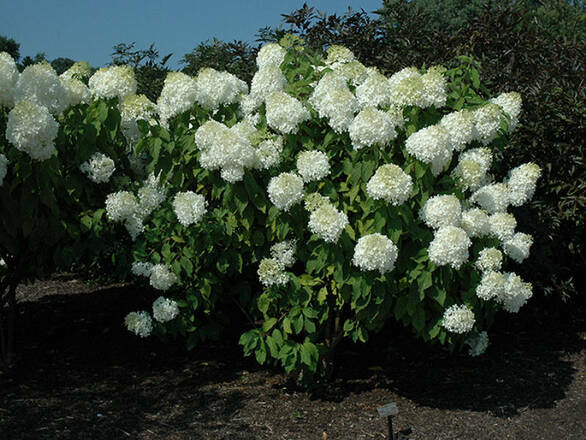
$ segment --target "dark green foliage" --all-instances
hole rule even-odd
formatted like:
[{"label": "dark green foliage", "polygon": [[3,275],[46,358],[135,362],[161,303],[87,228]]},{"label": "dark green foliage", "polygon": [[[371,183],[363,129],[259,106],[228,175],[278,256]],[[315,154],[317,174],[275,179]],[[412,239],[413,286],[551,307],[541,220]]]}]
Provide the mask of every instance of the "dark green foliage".
[{"label": "dark green foliage", "polygon": [[[531,257],[525,267],[538,287],[547,293],[558,292],[564,299],[579,290],[573,277],[586,262],[586,256],[582,238],[585,234],[586,170],[584,163],[584,142],[586,130],[584,73],[586,69],[586,18],[583,2],[547,1],[490,2],[482,1],[467,2],[466,9],[459,8],[460,1],[384,1],[376,20],[363,12],[349,12],[342,16],[317,14],[313,8],[304,7],[283,17],[290,31],[306,39],[309,46],[320,48],[333,44],[341,44],[351,49],[364,65],[375,65],[388,75],[405,67],[438,64],[453,66],[458,55],[468,54],[481,62],[481,75],[492,96],[504,91],[519,91],[524,101],[520,124],[498,161],[500,179],[510,168],[529,161],[535,162],[544,169],[533,202],[517,212],[520,229],[536,235]],[[271,33],[265,29],[264,36]]]},{"label": "dark green foliage", "polygon": [[181,62],[185,67],[181,70],[188,75],[195,76],[201,68],[208,67],[221,71],[226,71],[235,75],[246,82],[250,82],[255,71],[255,59],[258,48],[251,46],[247,43],[239,41],[225,42],[215,38],[201,43],[189,53],[185,54]]},{"label": "dark green foliage", "polygon": [[20,57],[20,44],[13,39],[7,37],[3,35],[0,35],[0,52],[6,52],[11,55],[16,62]]},{"label": "dark green foliage", "polygon": [[69,58],[66,58],[60,57],[55,59],[50,62],[51,65],[58,75],[60,75],[71,67],[75,62],[75,61]]}]

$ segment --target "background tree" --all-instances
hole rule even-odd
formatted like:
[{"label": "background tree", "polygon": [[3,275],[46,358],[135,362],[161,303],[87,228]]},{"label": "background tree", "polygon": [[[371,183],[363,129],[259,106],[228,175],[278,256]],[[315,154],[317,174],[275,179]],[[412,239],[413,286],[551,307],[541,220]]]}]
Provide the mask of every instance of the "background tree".
[{"label": "background tree", "polygon": [[20,57],[20,44],[15,41],[14,39],[6,37],[7,36],[0,35],[0,52],[6,52],[10,54],[15,61],[18,61]]},{"label": "background tree", "polygon": [[75,62],[75,61],[69,58],[60,57],[49,62],[59,76],[61,74],[70,68]]}]

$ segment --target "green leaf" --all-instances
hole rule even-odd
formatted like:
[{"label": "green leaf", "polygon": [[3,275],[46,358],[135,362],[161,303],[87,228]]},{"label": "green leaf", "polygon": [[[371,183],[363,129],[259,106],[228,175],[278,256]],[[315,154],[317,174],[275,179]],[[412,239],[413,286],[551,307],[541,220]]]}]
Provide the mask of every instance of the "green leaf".
[{"label": "green leaf", "polygon": [[304,364],[308,366],[311,371],[316,371],[319,358],[319,353],[314,343],[308,342],[304,342],[300,349],[301,360]]}]

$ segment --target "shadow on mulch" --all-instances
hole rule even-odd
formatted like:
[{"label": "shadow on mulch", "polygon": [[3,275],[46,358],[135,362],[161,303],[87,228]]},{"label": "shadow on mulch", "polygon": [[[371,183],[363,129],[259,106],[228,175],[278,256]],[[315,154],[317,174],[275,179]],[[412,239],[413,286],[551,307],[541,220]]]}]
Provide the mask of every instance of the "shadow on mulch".
[{"label": "shadow on mulch", "polygon": [[[55,294],[20,303],[17,345],[19,351],[18,368],[7,373],[0,373],[0,439],[92,439],[139,438],[227,438],[239,440],[260,438],[252,427],[254,421],[245,415],[247,402],[265,392],[265,400],[278,398],[279,394],[300,391],[281,375],[258,367],[252,359],[243,359],[236,330],[221,342],[202,346],[191,352],[186,352],[181,342],[164,344],[152,338],[141,340],[125,330],[123,320],[128,311],[148,309],[157,294],[122,285],[80,294]],[[518,315],[501,315],[491,333],[491,345],[485,356],[473,359],[464,354],[451,354],[413,339],[405,329],[392,324],[367,345],[342,344],[337,355],[337,380],[310,396],[322,402],[341,402],[349,396],[379,390],[412,401],[416,406],[458,411],[487,412],[498,418],[512,417],[528,409],[553,408],[566,394],[577,371],[566,356],[584,350],[584,321],[579,312],[549,320],[539,317],[529,308]],[[262,414],[269,420],[283,414]]]}]

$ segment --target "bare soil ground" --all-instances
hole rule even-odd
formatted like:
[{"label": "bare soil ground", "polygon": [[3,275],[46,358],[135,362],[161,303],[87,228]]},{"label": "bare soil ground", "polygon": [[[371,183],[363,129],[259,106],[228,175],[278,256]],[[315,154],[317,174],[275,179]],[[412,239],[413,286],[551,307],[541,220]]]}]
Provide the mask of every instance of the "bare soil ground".
[{"label": "bare soil ground", "polygon": [[367,346],[343,345],[337,357],[337,378],[332,385],[312,394],[299,389],[279,371],[257,366],[253,360],[242,357],[236,333],[227,335],[223,341],[185,352],[181,343],[164,344],[153,339],[141,340],[123,329],[122,321],[127,312],[148,307],[154,295],[131,286],[91,287],[71,277],[61,276],[19,290],[18,366],[0,374],[0,440],[32,439],[292,439],[388,439],[386,420],[377,417],[376,407],[394,401],[400,410],[393,422],[402,439],[586,439],[585,333],[584,316],[579,309],[548,320],[527,308],[518,316],[500,315],[491,335],[491,345],[484,357],[470,358],[466,354],[453,355],[418,342],[401,328],[388,328]]}]

